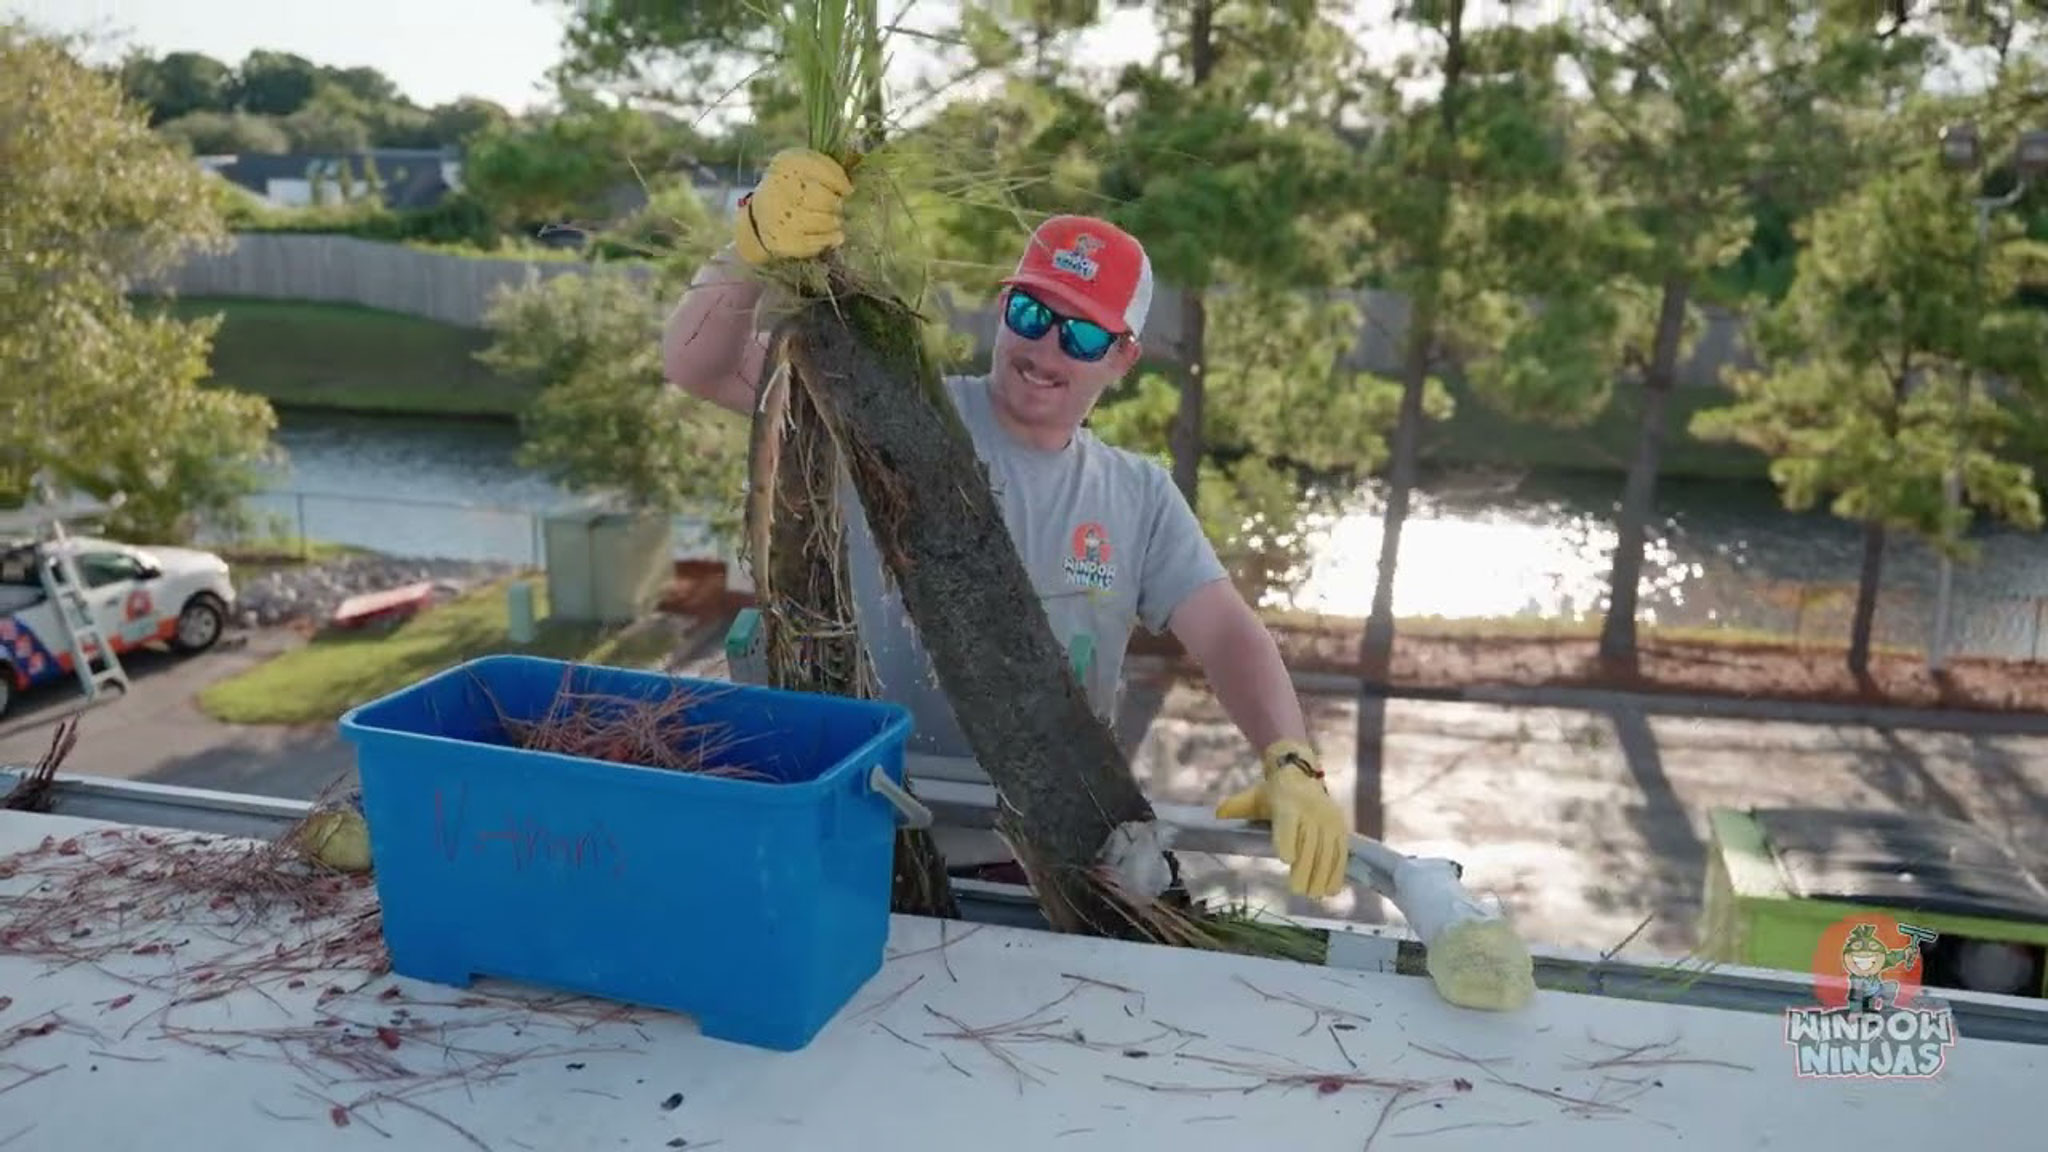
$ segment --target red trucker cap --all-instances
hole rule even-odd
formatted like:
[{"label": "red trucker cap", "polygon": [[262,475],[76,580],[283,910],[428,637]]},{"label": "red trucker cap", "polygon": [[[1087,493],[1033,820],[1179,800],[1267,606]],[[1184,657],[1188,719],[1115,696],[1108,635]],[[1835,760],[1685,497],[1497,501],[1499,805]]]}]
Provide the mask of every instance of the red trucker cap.
[{"label": "red trucker cap", "polygon": [[1142,245],[1127,232],[1101,219],[1065,214],[1048,219],[1034,232],[1013,275],[1001,281],[1004,286],[1022,286],[1059,311],[1092,320],[1112,333],[1138,335],[1146,322],[1153,294],[1153,271]]}]

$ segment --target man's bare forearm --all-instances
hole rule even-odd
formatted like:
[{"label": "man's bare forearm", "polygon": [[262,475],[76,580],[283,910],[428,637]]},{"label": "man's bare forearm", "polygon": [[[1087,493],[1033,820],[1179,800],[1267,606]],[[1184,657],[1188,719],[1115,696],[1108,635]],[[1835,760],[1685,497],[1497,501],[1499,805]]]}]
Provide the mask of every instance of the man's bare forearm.
[{"label": "man's bare forearm", "polygon": [[1278,740],[1309,742],[1306,723],[1292,680],[1277,644],[1264,622],[1227,580],[1219,579],[1193,592],[1176,611],[1172,627],[1191,656],[1195,658],[1228,716],[1256,751],[1262,753]]},{"label": "man's bare forearm", "polygon": [[1245,622],[1227,630],[1217,659],[1202,668],[1220,704],[1253,748],[1262,753],[1277,741],[1290,740],[1311,743],[1297,693],[1278,646],[1270,633],[1256,617],[1248,614]]},{"label": "man's bare forearm", "polygon": [[755,311],[764,289],[760,281],[749,274],[728,245],[699,271],[664,325],[662,344],[663,371],[667,380],[688,393],[740,412],[750,408],[757,384],[763,354],[755,328]]}]

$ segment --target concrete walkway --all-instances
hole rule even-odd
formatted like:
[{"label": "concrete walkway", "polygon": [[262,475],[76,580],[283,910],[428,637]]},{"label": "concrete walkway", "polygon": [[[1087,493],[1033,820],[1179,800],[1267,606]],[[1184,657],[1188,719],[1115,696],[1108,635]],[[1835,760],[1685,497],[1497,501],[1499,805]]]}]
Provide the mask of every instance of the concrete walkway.
[{"label": "concrete walkway", "polygon": [[[1448,855],[1461,861],[1474,892],[1493,892],[1515,913],[1529,938],[1570,948],[1609,949],[1651,917],[1639,940],[1655,951],[1679,954],[1696,945],[1710,808],[1808,804],[1921,813],[1973,822],[2019,855],[2037,874],[2048,878],[2048,737],[1664,716],[1623,697],[1599,710],[1406,700],[1386,701],[1382,792],[1388,843],[1406,852]],[[1137,765],[1151,793],[1162,800],[1203,804],[1254,778],[1248,752],[1210,695],[1180,684],[1169,692],[1139,751]],[[1353,799],[1358,704],[1351,700],[1312,695],[1304,700],[1334,788],[1347,806]],[[1274,907],[1285,898],[1276,867],[1239,864],[1227,872],[1257,902]],[[1207,876],[1220,892],[1228,881],[1220,870]]]}]

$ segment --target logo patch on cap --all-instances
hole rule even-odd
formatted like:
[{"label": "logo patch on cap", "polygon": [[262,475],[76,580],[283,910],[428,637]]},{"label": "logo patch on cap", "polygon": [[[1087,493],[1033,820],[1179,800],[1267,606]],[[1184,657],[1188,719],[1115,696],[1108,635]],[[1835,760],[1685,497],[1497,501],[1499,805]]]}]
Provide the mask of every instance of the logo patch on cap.
[{"label": "logo patch on cap", "polygon": [[1103,241],[1086,233],[1076,236],[1071,247],[1058,250],[1053,255],[1053,265],[1086,281],[1093,281],[1099,273],[1099,264],[1092,258],[1093,253],[1103,247]]}]

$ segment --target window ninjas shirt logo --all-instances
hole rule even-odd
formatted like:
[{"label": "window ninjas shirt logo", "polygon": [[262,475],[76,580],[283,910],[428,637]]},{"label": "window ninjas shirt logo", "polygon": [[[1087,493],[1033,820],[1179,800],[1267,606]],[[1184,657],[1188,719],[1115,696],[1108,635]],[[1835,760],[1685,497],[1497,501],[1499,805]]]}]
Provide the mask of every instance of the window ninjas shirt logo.
[{"label": "window ninjas shirt logo", "polygon": [[1837,922],[1824,933],[1813,958],[1819,1006],[1786,1010],[1786,1042],[1794,1049],[1796,1073],[1801,1077],[1930,1079],[1939,1073],[1956,1038],[1951,1009],[1923,993],[1921,948],[1936,942],[1936,932],[1875,914],[1858,913]]},{"label": "window ninjas shirt logo", "polygon": [[1116,569],[1111,561],[1112,552],[1106,529],[1098,522],[1091,521],[1079,525],[1074,531],[1071,541],[1071,553],[1064,563],[1065,576],[1070,584],[1092,591],[1107,591],[1115,583]]}]

